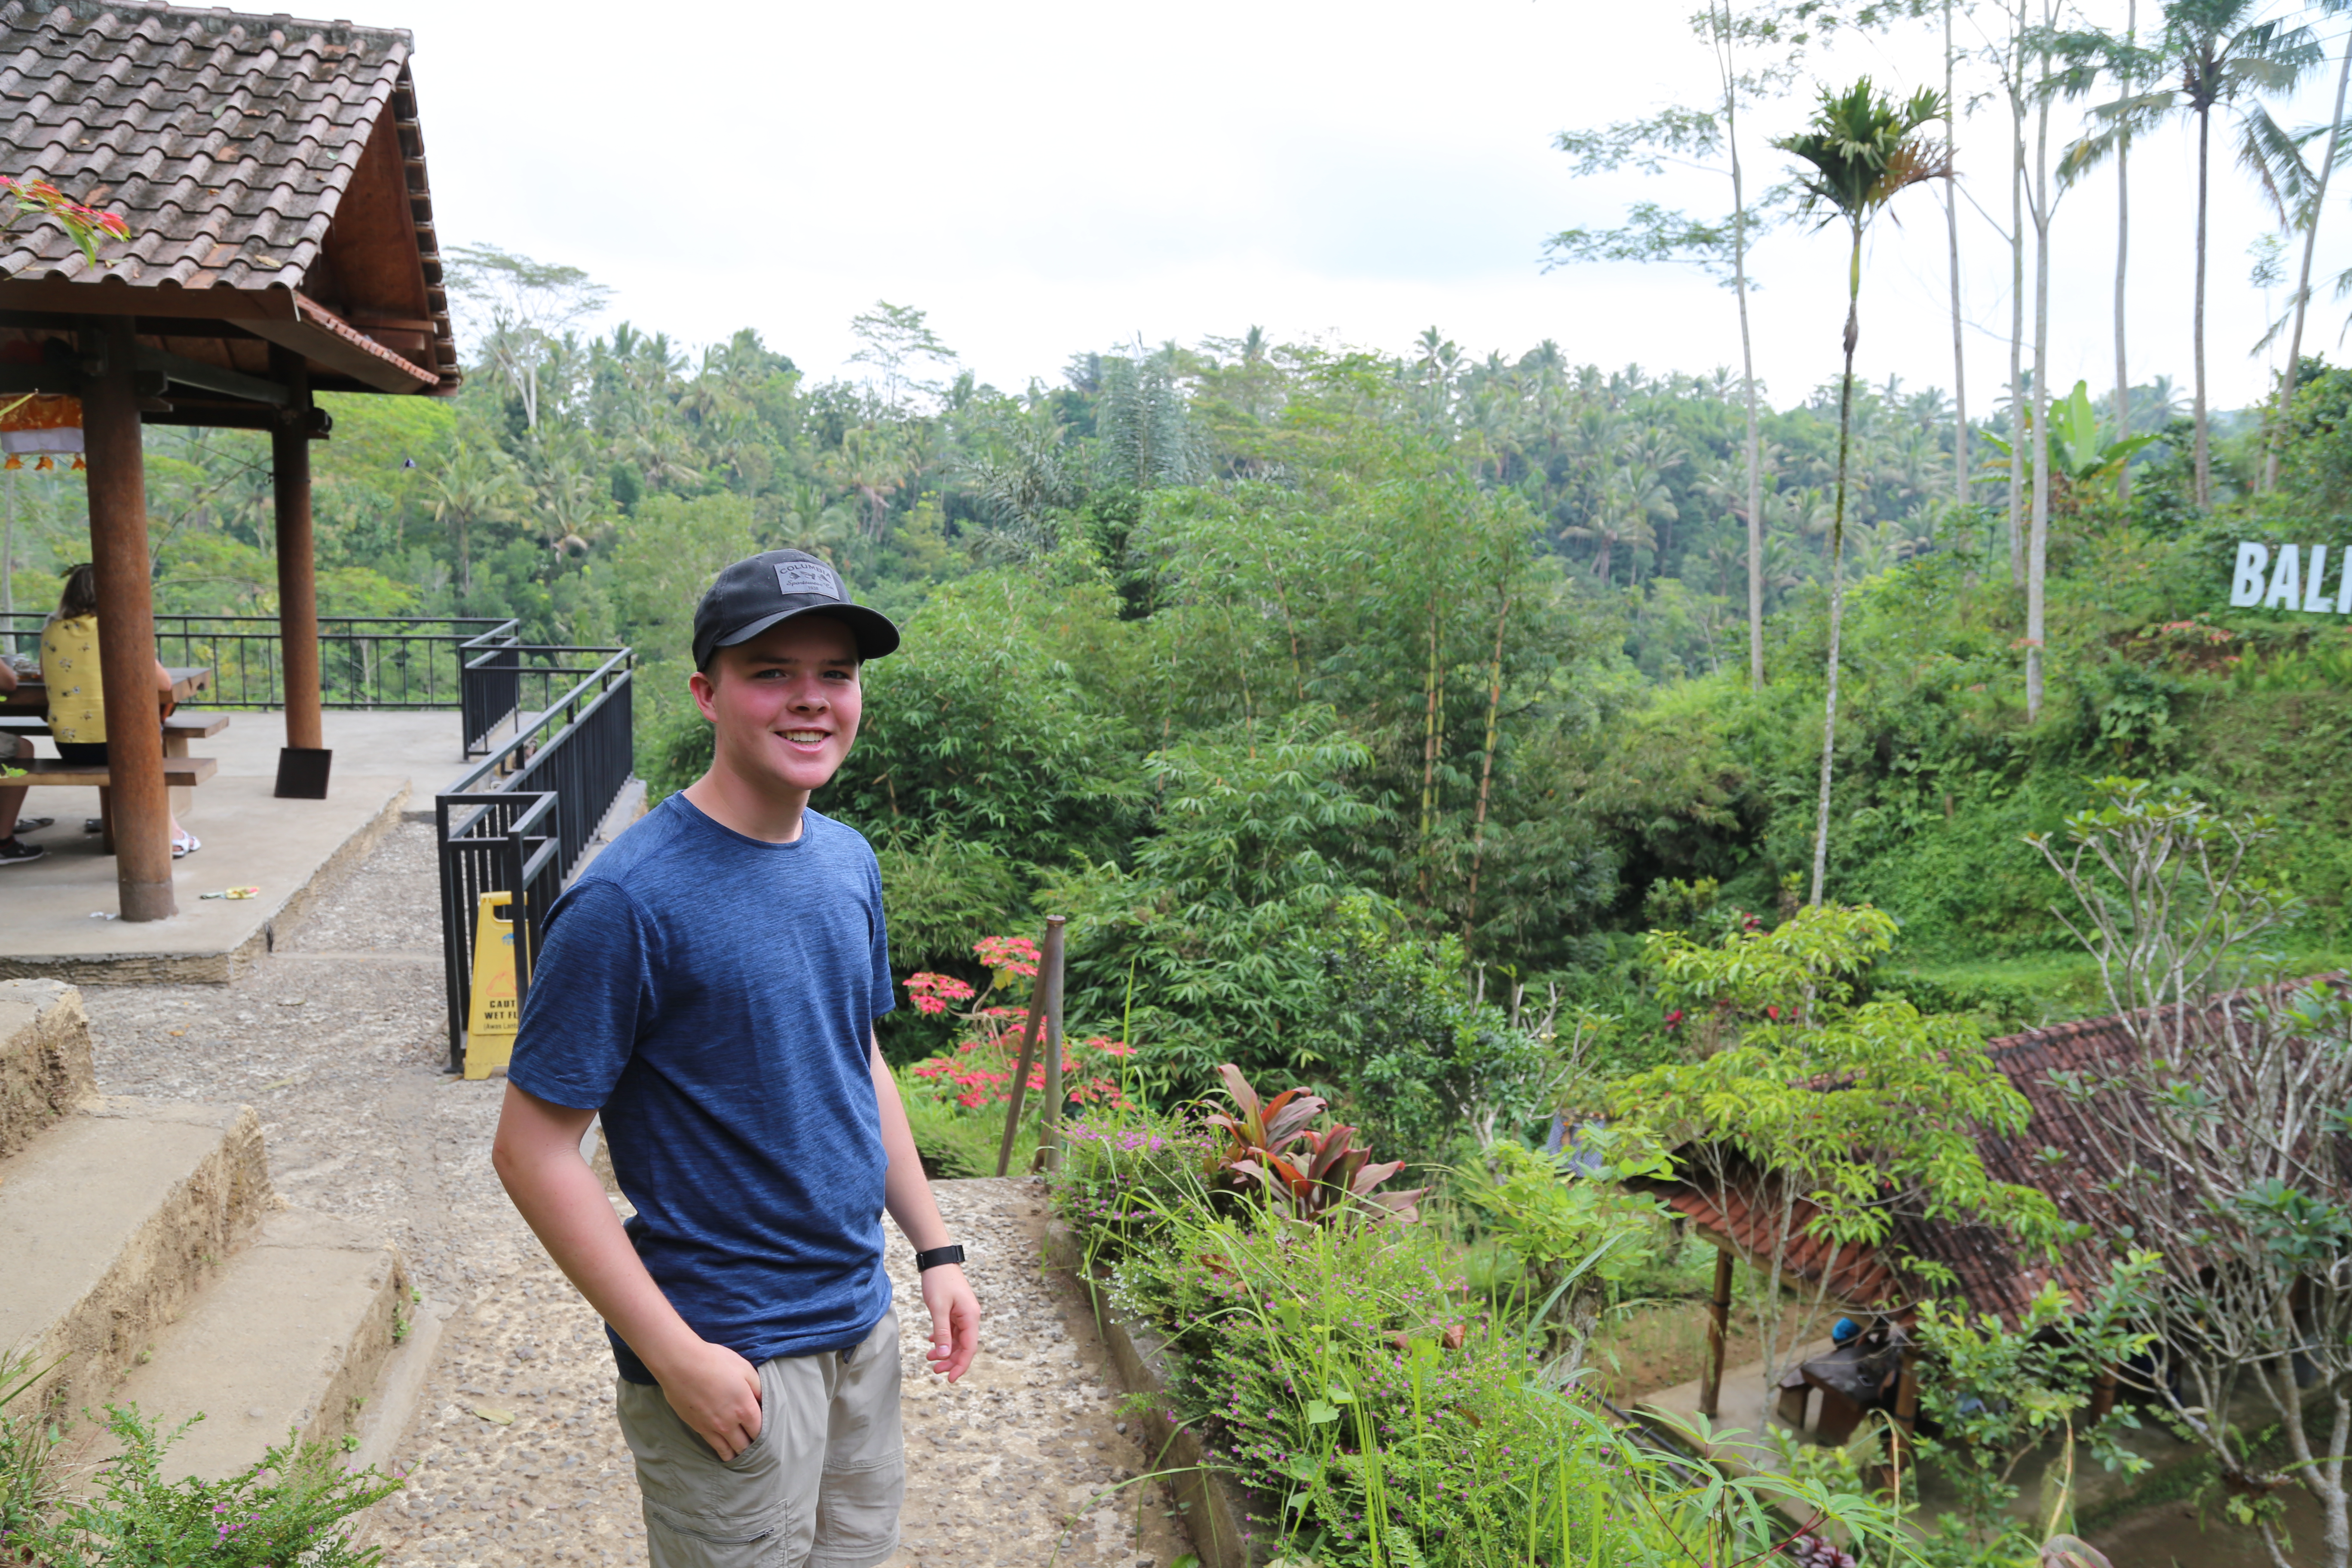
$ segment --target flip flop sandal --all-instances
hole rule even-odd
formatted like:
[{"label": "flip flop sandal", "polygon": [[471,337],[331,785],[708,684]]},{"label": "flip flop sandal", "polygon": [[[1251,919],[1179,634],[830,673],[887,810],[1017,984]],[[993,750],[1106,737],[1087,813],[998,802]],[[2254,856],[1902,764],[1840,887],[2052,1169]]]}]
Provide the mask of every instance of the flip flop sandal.
[{"label": "flip flop sandal", "polygon": [[43,817],[19,818],[16,830],[18,834],[33,832],[53,826],[55,822],[54,817]]},{"label": "flip flop sandal", "polygon": [[201,842],[192,835],[183,833],[175,837],[173,845],[173,859],[183,858],[201,848]]}]

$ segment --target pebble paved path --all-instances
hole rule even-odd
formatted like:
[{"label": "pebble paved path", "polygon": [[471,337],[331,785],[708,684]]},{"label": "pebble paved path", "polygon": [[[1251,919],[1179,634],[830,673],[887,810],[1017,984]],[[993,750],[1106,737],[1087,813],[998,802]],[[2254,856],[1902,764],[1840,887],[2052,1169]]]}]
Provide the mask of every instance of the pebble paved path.
[{"label": "pebble paved path", "polygon": [[[375,1510],[364,1527],[392,1568],[644,1562],[642,1526],[631,1463],[611,1418],[613,1370],[600,1326],[507,1204],[488,1162],[502,1084],[447,1078],[431,828],[399,826],[248,974],[227,986],[87,987],[100,1089],[110,1093],[252,1103],[262,1116],[276,1188],[294,1205],[375,1225],[407,1255],[428,1307],[449,1313],[421,1402],[394,1453],[409,1484]],[[929,1568],[1168,1568],[1188,1550],[1162,1489],[1133,1479],[1149,1462],[1137,1439],[1146,1424],[1123,1415],[1107,1355],[1069,1283],[1038,1267],[1045,1200],[1033,1181],[941,1183],[940,1197],[983,1304],[982,1354],[953,1388],[923,1371],[927,1328],[906,1243],[887,1226],[902,1326],[909,1482],[900,1563]]]}]

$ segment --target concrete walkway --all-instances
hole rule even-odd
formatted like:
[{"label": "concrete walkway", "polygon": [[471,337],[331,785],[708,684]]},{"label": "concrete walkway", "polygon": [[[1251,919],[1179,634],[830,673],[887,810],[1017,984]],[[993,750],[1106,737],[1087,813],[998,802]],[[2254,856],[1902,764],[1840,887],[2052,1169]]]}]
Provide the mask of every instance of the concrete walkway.
[{"label": "concrete walkway", "polygon": [[[178,914],[170,920],[132,923],[109,918],[118,908],[115,861],[82,824],[99,813],[96,789],[40,787],[30,791],[23,816],[56,819],[26,840],[47,850],[45,858],[0,869],[0,978],[47,976],[77,984],[225,981],[270,948],[279,927],[299,922],[314,882],[355,865],[404,809],[430,809],[432,795],[465,770],[457,712],[327,712],[324,737],[336,754],[327,800],[278,800],[272,794],[284,732],[282,714],[236,711],[224,732],[192,743],[192,750],[218,763],[215,776],[191,790],[182,824],[203,843],[200,851],[173,864]],[[250,900],[205,899],[202,894],[250,885],[261,890]]]},{"label": "concrete walkway", "polygon": [[[364,863],[319,887],[308,911],[229,984],[87,988],[100,1089],[165,1100],[247,1102],[260,1111],[276,1187],[293,1205],[367,1224],[402,1247],[424,1299],[414,1318],[420,1356],[412,1412],[369,1434],[363,1453],[408,1473],[410,1486],[377,1509],[367,1528],[394,1567],[644,1562],[642,1530],[630,1459],[611,1420],[612,1366],[600,1327],[506,1202],[488,1161],[502,1083],[447,1079],[431,828],[406,822],[392,826]],[[1036,1261],[1045,1205],[1035,1184],[1013,1181],[944,1184],[941,1204],[968,1247],[986,1314],[982,1361],[951,1390],[919,1370],[927,1327],[904,1244],[892,1227],[891,1264],[905,1329],[909,1489],[903,1563],[970,1568],[1071,1564],[1097,1568],[1168,1568],[1187,1548],[1156,1485],[1120,1486],[1148,1464],[1079,1302]]]}]

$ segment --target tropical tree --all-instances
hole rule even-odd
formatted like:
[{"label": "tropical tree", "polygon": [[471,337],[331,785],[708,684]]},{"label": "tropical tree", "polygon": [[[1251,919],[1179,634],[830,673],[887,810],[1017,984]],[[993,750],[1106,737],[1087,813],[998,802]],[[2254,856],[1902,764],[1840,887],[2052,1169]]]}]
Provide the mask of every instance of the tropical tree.
[{"label": "tropical tree", "polygon": [[[2346,1200],[2344,1151],[2352,1130],[2352,1007],[2337,981],[2285,982],[2264,963],[2263,937],[2294,918],[2296,905],[2251,866],[2277,830],[2267,817],[2226,814],[2178,790],[2160,796],[2147,781],[2115,776],[2095,784],[2095,806],[2067,818],[2063,848],[2050,834],[2028,837],[2066,885],[2068,903],[2053,908],[2092,957],[2131,1048],[2051,1077],[2088,1141],[2109,1202],[2132,1217],[2132,1244],[2162,1256],[2132,1312],[2151,1347],[2142,1385],[2168,1426],[2217,1466],[2235,1519],[2259,1528],[2277,1568],[2290,1568],[2280,1513],[2284,1488],[2304,1489],[2321,1518],[2315,1551],[2298,1539],[2293,1563],[2347,1568],[2352,1562],[2352,1207]],[[2243,1417],[2257,1406],[2287,1458],[2275,1463]]]},{"label": "tropical tree", "polygon": [[[2265,490],[2275,488],[2288,412],[2295,394],[2319,223],[2333,170],[2341,148],[2348,88],[2352,89],[2352,37],[2347,37],[2339,69],[2332,114],[2325,128],[2325,147],[2315,171],[2309,171],[2265,112],[2251,118],[2241,158],[2251,162],[2266,153],[2272,155],[2262,166],[2265,188],[2278,206],[2283,222],[2304,230],[2297,286],[2292,304],[2289,346],[2267,437],[2262,486]],[[2293,175],[2308,175],[2296,181],[2303,200],[2292,203],[2281,183],[2268,174],[2273,163]],[[2337,16],[2352,9],[2352,0],[2319,0],[2319,10]]]},{"label": "tropical tree", "polygon": [[[2041,1192],[2000,1181],[1986,1168],[1977,1141],[1983,1132],[2016,1136],[2031,1114],[2026,1100],[1992,1062],[1979,1022],[1962,1015],[1924,1015],[1900,996],[1861,1000],[1861,978],[1892,945],[1896,921],[1874,907],[1815,904],[1770,930],[1737,930],[1710,944],[1671,931],[1650,932],[1643,956],[1692,1041],[1687,1057],[1610,1084],[1607,1107],[1632,1139],[1646,1135],[1673,1152],[1678,1176],[1726,1213],[1748,1211],[1755,1331],[1766,1363],[1767,1388],[1819,1333],[1840,1278],[1865,1250],[1885,1245],[1903,1216],[1991,1223],[2037,1243],[2055,1235],[2057,1213]],[[1936,1284],[1933,1262],[1912,1258],[1909,1271]]]},{"label": "tropical tree", "polygon": [[2182,86],[2150,97],[2149,119],[2178,113],[2195,119],[2198,151],[2195,283],[2192,318],[2195,499],[2201,507],[2211,501],[2210,447],[2205,338],[2211,119],[2217,106],[2252,105],[2261,95],[2283,93],[2292,89],[2321,55],[2309,29],[2263,17],[2263,0],[2168,0],[2161,48]]},{"label": "tropical tree", "polygon": [[[1711,0],[1692,23],[1709,46],[1717,71],[1719,100],[1704,109],[1672,108],[1646,120],[1622,122],[1592,132],[1562,132],[1555,145],[1578,159],[1578,174],[1612,172],[1628,163],[1654,175],[1668,160],[1718,169],[1731,183],[1732,209],[1727,220],[1698,220],[1650,203],[1636,204],[1621,228],[1565,230],[1546,244],[1556,260],[1677,260],[1696,262],[1730,281],[1737,300],[1741,345],[1747,492],[1748,605],[1750,682],[1760,688],[1766,679],[1762,624],[1764,597],[1761,437],[1748,302],[1748,253],[1756,236],[1772,218],[1749,204],[1737,140],[1740,102],[1784,88],[1793,73],[1799,38],[1783,35],[1777,13],[1742,18],[1728,0]],[[1781,58],[1743,68],[1738,51],[1742,43],[1784,46]]]},{"label": "tropical tree", "polygon": [[1871,222],[1904,188],[1951,174],[1950,146],[1918,136],[1921,127],[1948,116],[1940,94],[1923,89],[1901,104],[1877,92],[1866,76],[1843,93],[1824,89],[1808,130],[1773,143],[1800,162],[1798,175],[1808,213],[1820,215],[1820,227],[1843,220],[1849,233],[1849,306],[1843,331],[1843,366],[1840,386],[1840,428],[1830,555],[1831,592],[1823,746],[1810,902],[1819,906],[1823,896],[1837,703],[1843,596],[1841,570],[1853,405],[1853,360],[1859,334],[1859,300],[1864,237]]},{"label": "tropical tree", "polygon": [[571,327],[602,309],[611,292],[576,267],[539,262],[493,245],[457,246],[449,254],[449,290],[464,312],[467,332],[477,336],[488,368],[509,387],[520,404],[527,430],[538,427],[549,370],[563,358]]},{"label": "tropical tree", "polygon": [[468,439],[461,435],[448,461],[432,478],[434,521],[447,530],[453,542],[457,569],[457,591],[462,606],[473,591],[473,527],[479,522],[514,522],[524,496],[512,464],[497,446],[483,438]]}]

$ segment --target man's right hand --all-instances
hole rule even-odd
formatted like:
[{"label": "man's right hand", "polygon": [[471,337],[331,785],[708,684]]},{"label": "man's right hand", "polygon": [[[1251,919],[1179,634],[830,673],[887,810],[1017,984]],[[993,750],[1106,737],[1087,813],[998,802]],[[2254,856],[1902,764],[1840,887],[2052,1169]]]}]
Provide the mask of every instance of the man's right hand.
[{"label": "man's right hand", "polygon": [[722,1460],[731,1460],[751,1445],[761,1429],[761,1382],[757,1367],[730,1349],[697,1339],[656,1368],[649,1365],[677,1416],[707,1441]]}]

